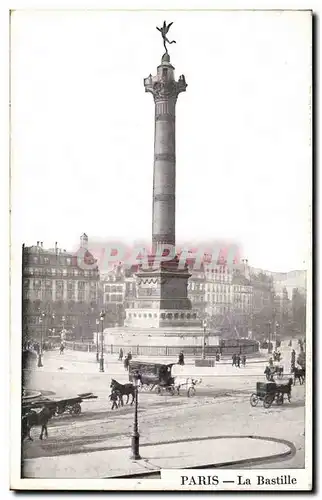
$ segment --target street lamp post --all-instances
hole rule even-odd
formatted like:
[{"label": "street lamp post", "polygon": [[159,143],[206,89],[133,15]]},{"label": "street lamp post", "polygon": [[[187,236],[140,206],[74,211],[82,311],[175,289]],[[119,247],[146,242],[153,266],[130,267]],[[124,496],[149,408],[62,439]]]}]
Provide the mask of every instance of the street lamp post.
[{"label": "street lamp post", "polygon": [[268,354],[272,353],[271,352],[271,321],[269,321],[268,324],[268,337],[269,335],[268,344]]},{"label": "street lamp post", "polygon": [[101,346],[100,365],[99,370],[100,372],[104,372],[104,324],[105,312],[103,311],[102,310],[100,314],[101,328]]},{"label": "street lamp post", "polygon": [[41,337],[39,350],[38,357],[38,367],[43,367],[42,359],[43,355],[43,332],[44,326],[45,312],[42,312],[41,315],[41,319],[40,317],[39,321],[41,324]]},{"label": "street lamp post", "polygon": [[137,371],[134,375],[135,398],[135,405],[134,418],[133,431],[131,441],[131,453],[132,451],[131,458],[133,460],[140,460],[141,458],[140,454],[139,453],[139,437],[140,437],[138,429],[138,390],[139,378],[139,374]]},{"label": "street lamp post", "polygon": [[202,355],[202,359],[205,359],[205,353],[206,337],[206,332],[207,324],[207,320],[203,320],[203,338]]},{"label": "street lamp post", "polygon": [[96,319],[96,361],[99,362],[99,326],[100,320],[98,319]]}]

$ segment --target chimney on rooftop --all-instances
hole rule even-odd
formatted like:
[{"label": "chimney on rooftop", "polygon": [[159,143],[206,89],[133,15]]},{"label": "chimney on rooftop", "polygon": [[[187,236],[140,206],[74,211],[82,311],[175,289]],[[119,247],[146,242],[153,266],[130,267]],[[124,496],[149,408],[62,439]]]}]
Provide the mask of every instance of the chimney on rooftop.
[{"label": "chimney on rooftop", "polygon": [[87,237],[86,233],[83,233],[80,238],[80,248],[84,248],[87,249],[88,247],[88,235]]}]

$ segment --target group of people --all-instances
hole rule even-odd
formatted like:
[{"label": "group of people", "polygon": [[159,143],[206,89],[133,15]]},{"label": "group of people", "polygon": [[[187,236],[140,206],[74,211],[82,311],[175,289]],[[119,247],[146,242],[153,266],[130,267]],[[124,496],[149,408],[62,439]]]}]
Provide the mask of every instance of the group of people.
[{"label": "group of people", "polygon": [[[124,367],[126,371],[128,371],[130,362],[132,358],[132,354],[130,350],[126,356],[125,355],[124,362]],[[124,352],[122,348],[121,348],[120,347],[119,356],[119,361],[123,362]]]},{"label": "group of people", "polygon": [[241,367],[241,362],[243,366],[246,366],[246,356],[245,354],[241,356],[240,354],[233,354],[232,359],[232,366]]}]

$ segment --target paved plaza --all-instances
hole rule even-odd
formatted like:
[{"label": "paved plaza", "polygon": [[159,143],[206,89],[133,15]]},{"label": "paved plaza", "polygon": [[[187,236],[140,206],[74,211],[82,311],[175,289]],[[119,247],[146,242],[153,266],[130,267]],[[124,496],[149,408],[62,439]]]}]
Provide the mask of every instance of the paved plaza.
[{"label": "paved plaza", "polygon": [[[113,355],[105,358],[105,372],[100,374],[94,354],[67,350],[62,356],[56,351],[46,352],[44,356],[44,368],[36,368],[26,373],[25,382],[28,389],[39,390],[56,398],[70,397],[85,392],[93,392],[99,398],[82,403],[82,412],[79,416],[64,414],[51,420],[48,427],[49,437],[41,442],[38,438],[39,429],[32,429],[33,442],[25,441],[23,446],[24,474],[28,477],[43,477],[52,473],[56,477],[82,477],[86,470],[86,477],[108,477],[142,472],[147,469],[157,470],[163,467],[166,460],[168,467],[185,467],[209,463],[221,464],[264,457],[271,457],[255,466],[264,468],[304,467],[304,424],[305,386],[293,386],[291,403],[285,401],[283,406],[274,405],[265,410],[261,402],[254,408],[250,406],[249,399],[256,386],[256,382],[264,379],[265,358],[254,360],[240,370],[224,360],[211,369],[195,367],[192,360],[187,360],[186,374],[203,378],[194,397],[188,398],[184,391],[180,396],[162,395],[146,391],[139,393],[139,425],[142,460],[136,463],[129,460],[134,408],[130,404],[112,411],[109,399],[111,377],[123,383],[128,381],[128,375],[123,366]],[[289,362],[290,348],[285,348],[283,355],[286,371]],[[157,360],[163,362],[170,362],[174,360]],[[258,442],[257,437],[265,439]],[[250,439],[246,446],[246,438]],[[277,441],[269,441],[270,437]]]}]

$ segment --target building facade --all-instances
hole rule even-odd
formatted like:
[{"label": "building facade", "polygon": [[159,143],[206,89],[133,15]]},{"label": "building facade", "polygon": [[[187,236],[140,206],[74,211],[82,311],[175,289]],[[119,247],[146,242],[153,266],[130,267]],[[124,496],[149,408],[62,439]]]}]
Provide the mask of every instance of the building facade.
[{"label": "building facade", "polygon": [[102,309],[106,311],[105,322],[105,326],[115,326],[122,325],[124,321],[124,310],[126,290],[125,272],[123,267],[120,263],[107,273],[101,274],[100,279],[100,290],[102,302]]},{"label": "building facade", "polygon": [[206,312],[209,319],[224,337],[247,337],[251,326],[252,309],[253,307],[252,302],[253,298],[252,287],[249,277],[247,261],[243,261],[243,265],[239,268],[232,266],[228,266],[226,260],[221,259],[214,263],[210,263],[205,267],[206,285]]},{"label": "building facade", "polygon": [[[45,249],[40,241],[37,245],[29,247],[23,246],[22,259],[22,323],[24,337],[39,339],[42,334],[46,338],[60,335],[62,330],[66,330],[71,336],[78,339],[90,337],[95,328],[96,320],[99,314],[99,272],[94,260],[87,250],[88,239],[87,234],[82,234],[80,244],[80,248],[84,251],[84,259],[88,266],[80,266],[77,255],[58,248],[57,243],[53,249]],[[82,269],[87,267],[91,269]]]}]

